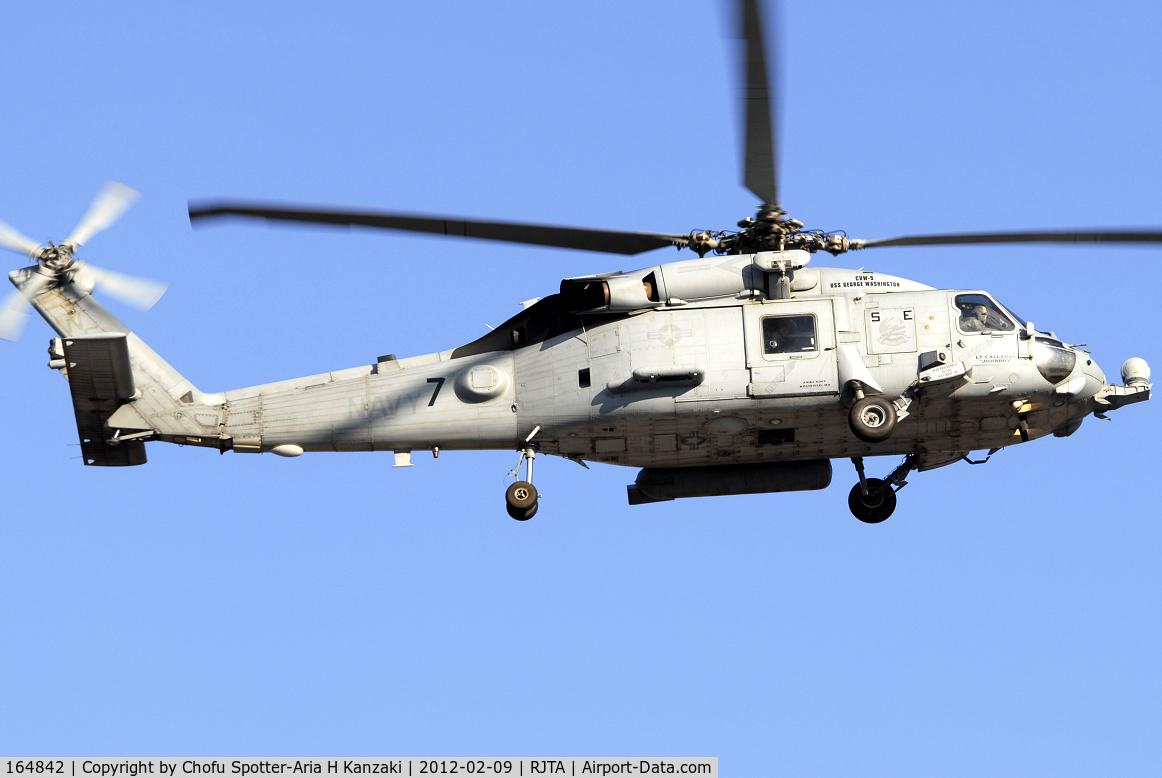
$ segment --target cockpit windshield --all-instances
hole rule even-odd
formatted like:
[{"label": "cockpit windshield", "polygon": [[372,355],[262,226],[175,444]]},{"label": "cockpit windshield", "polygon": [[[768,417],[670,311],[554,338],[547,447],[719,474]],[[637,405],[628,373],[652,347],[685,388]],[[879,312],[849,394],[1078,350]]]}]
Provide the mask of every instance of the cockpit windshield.
[{"label": "cockpit windshield", "polygon": [[988,297],[981,294],[962,294],[955,297],[955,305],[961,311],[958,324],[961,331],[966,333],[985,332],[1010,332],[1015,330],[1016,326],[1000,306]]},{"label": "cockpit windshield", "polygon": [[1019,329],[1024,329],[1030,320],[1019,316],[1010,306],[1002,306],[1016,321]]}]

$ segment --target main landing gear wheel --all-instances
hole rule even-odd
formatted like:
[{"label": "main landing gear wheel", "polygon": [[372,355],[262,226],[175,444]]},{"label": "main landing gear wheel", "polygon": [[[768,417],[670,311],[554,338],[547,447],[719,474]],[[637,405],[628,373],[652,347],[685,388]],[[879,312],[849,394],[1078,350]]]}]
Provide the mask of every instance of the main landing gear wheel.
[{"label": "main landing gear wheel", "polygon": [[517,481],[508,487],[505,497],[507,510],[510,516],[519,521],[524,521],[533,517],[536,513],[538,505],[538,494],[534,486],[526,481]]},{"label": "main landing gear wheel", "polygon": [[849,426],[857,438],[868,443],[876,443],[887,439],[891,435],[897,420],[895,405],[882,397],[863,397],[852,406],[849,416]]},{"label": "main landing gear wheel", "polygon": [[862,487],[860,483],[855,484],[849,494],[848,502],[850,510],[857,519],[870,524],[879,523],[890,517],[895,509],[897,500],[896,495],[890,485],[879,479],[869,478],[866,482],[868,494],[864,496]]},{"label": "main landing gear wheel", "polygon": [[850,510],[857,519],[870,524],[879,523],[890,517],[895,509],[897,500],[896,493],[908,484],[906,478],[910,472],[918,469],[919,459],[916,454],[910,454],[905,457],[904,461],[883,479],[866,478],[862,457],[853,457],[852,462],[856,469],[859,480],[850,491],[848,501]]}]

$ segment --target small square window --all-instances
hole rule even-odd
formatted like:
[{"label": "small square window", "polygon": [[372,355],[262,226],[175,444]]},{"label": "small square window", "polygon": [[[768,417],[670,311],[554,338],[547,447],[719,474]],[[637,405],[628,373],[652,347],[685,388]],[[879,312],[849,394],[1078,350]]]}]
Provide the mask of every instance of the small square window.
[{"label": "small square window", "polygon": [[590,369],[588,368],[578,370],[578,384],[579,388],[588,388],[591,386]]},{"label": "small square window", "polygon": [[813,314],[770,317],[762,319],[763,353],[767,355],[786,354],[793,354],[818,351],[818,344],[815,319]]}]

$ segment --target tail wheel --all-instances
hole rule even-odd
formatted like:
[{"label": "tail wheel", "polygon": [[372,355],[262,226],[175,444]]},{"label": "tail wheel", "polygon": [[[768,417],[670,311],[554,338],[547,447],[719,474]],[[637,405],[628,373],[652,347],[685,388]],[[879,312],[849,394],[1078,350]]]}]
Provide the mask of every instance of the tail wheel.
[{"label": "tail wheel", "polygon": [[891,435],[897,420],[895,405],[882,397],[866,397],[854,403],[849,414],[849,426],[856,437],[865,442],[874,443],[885,440]]},{"label": "tail wheel", "polygon": [[519,521],[527,520],[533,517],[537,510],[538,493],[532,483],[525,481],[517,481],[508,487],[505,497],[507,510],[510,516]]},{"label": "tail wheel", "polygon": [[860,483],[855,484],[848,496],[849,507],[854,516],[861,521],[871,524],[882,522],[891,516],[895,509],[897,500],[896,495],[891,486],[879,479],[869,478],[867,482],[868,494],[865,498]]},{"label": "tail wheel", "polygon": [[536,503],[538,498],[538,494],[534,486],[530,483],[526,481],[518,481],[509,486],[506,492],[505,498],[508,505],[521,510],[526,510]]}]

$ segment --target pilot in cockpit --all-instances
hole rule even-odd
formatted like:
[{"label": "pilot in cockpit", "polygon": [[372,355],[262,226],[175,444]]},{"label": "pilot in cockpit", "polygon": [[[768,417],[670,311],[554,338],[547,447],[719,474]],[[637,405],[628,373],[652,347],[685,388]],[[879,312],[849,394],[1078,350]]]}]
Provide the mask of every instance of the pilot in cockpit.
[{"label": "pilot in cockpit", "polygon": [[965,332],[983,332],[990,329],[987,324],[988,318],[988,309],[983,304],[970,304],[962,306],[962,311],[959,323],[961,330]]},{"label": "pilot in cockpit", "polygon": [[1016,328],[1011,319],[994,301],[982,294],[960,294],[955,297],[955,305],[959,312],[958,324],[960,331],[967,333],[1000,333],[1013,332]]}]

